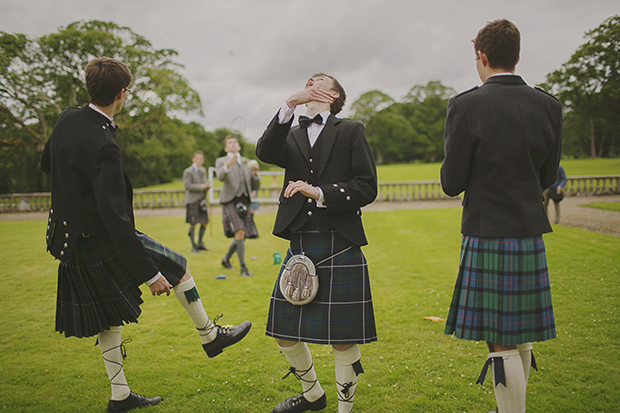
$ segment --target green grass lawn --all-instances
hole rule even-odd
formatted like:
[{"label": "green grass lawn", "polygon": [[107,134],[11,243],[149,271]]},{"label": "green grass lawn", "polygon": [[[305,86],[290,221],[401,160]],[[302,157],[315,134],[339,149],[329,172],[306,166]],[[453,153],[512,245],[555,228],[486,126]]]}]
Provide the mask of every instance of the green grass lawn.
[{"label": "green grass lawn", "polygon": [[[412,163],[408,164],[378,165],[377,170],[378,178],[379,182],[411,181],[424,180],[439,180],[441,163]],[[595,159],[574,159],[562,160],[561,164],[565,169],[567,176],[600,175],[620,175],[620,158],[597,158]],[[180,178],[170,183],[150,186],[140,189],[151,189],[155,190],[170,189],[183,189],[182,179]],[[215,180],[215,186],[221,186],[220,182]],[[276,182],[281,185],[281,178]],[[272,184],[271,180],[267,183]]]},{"label": "green grass lawn", "polygon": [[620,202],[599,202],[597,203],[593,203],[581,205],[583,207],[587,207],[605,210],[616,211],[620,212]]},{"label": "green grass lawn", "polygon": [[[132,390],[148,395],[162,395],[165,402],[144,412],[269,412],[276,403],[301,391],[299,384],[293,377],[281,380],[289,367],[272,339],[264,335],[269,298],[278,269],[273,263],[273,253],[286,251],[287,243],[272,236],[273,214],[256,216],[261,239],[246,241],[246,255],[253,278],[241,278],[237,271],[225,271],[219,263],[229,241],[222,236],[221,217],[213,216],[213,228],[207,231],[206,242],[211,252],[190,254],[184,218],[138,218],[137,227],[187,256],[204,304],[211,318],[223,311],[223,323],[236,323],[248,318],[254,325],[246,339],[214,359],[207,359],[192,323],[174,297],[155,297],[145,294],[139,323],[123,327],[123,338],[130,338],[124,369]],[[482,387],[474,384],[487,354],[486,344],[459,340],[443,334],[444,324],[425,321],[424,316],[446,317],[457,270],[460,240],[460,209],[364,212],[364,222],[370,243],[364,250],[369,262],[379,341],[361,347],[365,374],[359,375],[355,412],[452,412],[485,413],[496,407],[490,377]],[[44,222],[0,222],[0,249],[2,255],[0,307],[3,321],[0,327],[0,410],[10,412],[103,412],[109,396],[109,384],[95,339],[67,339],[54,331],[57,263],[44,250]],[[553,233],[545,235],[551,277],[558,338],[534,345],[539,372],[532,371],[528,388],[527,412],[618,412],[620,375],[620,299],[619,294],[620,238],[556,225]],[[328,396],[328,413],[336,410],[333,356],[328,346],[310,345],[319,378]],[[223,273],[227,279],[214,278]]]}]

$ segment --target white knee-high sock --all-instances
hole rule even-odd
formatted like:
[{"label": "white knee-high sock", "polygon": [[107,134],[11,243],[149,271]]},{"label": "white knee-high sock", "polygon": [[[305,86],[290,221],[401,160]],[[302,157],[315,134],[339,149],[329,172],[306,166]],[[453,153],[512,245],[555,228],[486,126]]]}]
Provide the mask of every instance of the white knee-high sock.
[{"label": "white knee-high sock", "polygon": [[524,374],[524,378],[526,389],[528,384],[529,375],[532,364],[532,353],[533,347],[531,343],[525,343],[517,346],[517,350],[519,351],[522,363]]},{"label": "white knee-high sock", "polygon": [[361,354],[358,345],[353,345],[344,351],[339,351],[333,348],[333,352],[335,360],[335,371],[338,402],[338,413],[348,413],[352,411],[353,407],[353,400],[355,395],[357,380],[357,374],[352,365],[361,359]]},{"label": "white knee-high sock", "polygon": [[217,332],[213,324],[208,317],[199,296],[194,279],[190,278],[189,280],[179,284],[173,288],[176,297],[179,302],[186,311],[195,325],[199,333],[203,345],[216,339]]},{"label": "white knee-high sock", "polygon": [[526,388],[523,370],[523,366],[519,352],[517,349],[498,352],[489,353],[487,358],[493,358],[498,357],[502,359],[506,383],[505,385],[501,383],[496,385],[495,365],[492,366],[492,372],[493,382],[498,410],[502,413],[525,413]]},{"label": "white knee-high sock", "polygon": [[278,346],[281,351],[285,356],[291,367],[294,368],[293,374],[301,381],[304,397],[310,402],[314,402],[323,396],[324,392],[319,383],[316,374],[313,364],[311,354],[306,343],[299,342],[294,345],[289,347],[284,347]]},{"label": "white knee-high sock", "polygon": [[125,399],[129,396],[130,390],[125,377],[123,369],[123,360],[121,348],[121,326],[113,326],[98,334],[98,341],[106,370],[111,386],[111,399],[119,401]]}]

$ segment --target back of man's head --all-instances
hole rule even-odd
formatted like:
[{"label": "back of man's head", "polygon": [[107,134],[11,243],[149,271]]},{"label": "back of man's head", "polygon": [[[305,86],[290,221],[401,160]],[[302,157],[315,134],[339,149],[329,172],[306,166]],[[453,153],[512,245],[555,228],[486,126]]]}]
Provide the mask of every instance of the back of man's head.
[{"label": "back of man's head", "polygon": [[476,37],[473,41],[476,52],[480,51],[486,54],[488,58],[490,67],[496,69],[503,69],[513,71],[519,60],[520,50],[520,33],[517,27],[513,23],[506,19],[500,19],[489,23],[479,31]]},{"label": "back of man's head", "polygon": [[111,58],[101,57],[93,60],[88,63],[85,69],[86,77],[86,85],[90,99],[90,102],[103,107],[110,105],[114,102],[116,95],[131,84],[133,79],[130,71],[125,65]]}]

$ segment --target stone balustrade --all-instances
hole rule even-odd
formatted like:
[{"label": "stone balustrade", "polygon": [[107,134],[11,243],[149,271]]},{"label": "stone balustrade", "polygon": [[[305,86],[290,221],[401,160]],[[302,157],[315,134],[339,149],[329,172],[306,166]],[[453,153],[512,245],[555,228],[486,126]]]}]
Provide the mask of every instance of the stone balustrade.
[{"label": "stone balustrade", "polygon": [[[422,181],[379,182],[377,201],[389,202],[435,200],[450,199],[442,191],[439,181],[434,180]],[[604,176],[575,176],[569,177],[564,191],[566,196],[619,195],[620,191],[620,175],[608,175]],[[49,209],[51,200],[50,193],[21,193],[0,195],[0,213],[45,211]],[[153,208],[184,208],[184,190],[134,190],[134,209]],[[274,183],[265,186],[265,178],[254,200],[260,203],[276,203],[282,186]],[[214,187],[209,190],[208,200],[212,203],[218,203],[220,187]]]}]

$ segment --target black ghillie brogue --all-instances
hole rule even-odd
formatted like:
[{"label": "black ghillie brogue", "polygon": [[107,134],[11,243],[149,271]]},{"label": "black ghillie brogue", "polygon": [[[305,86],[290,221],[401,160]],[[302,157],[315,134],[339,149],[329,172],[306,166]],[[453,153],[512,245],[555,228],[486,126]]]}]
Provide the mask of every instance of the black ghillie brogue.
[{"label": "black ghillie brogue", "polygon": [[309,411],[317,411],[325,409],[327,404],[326,401],[326,394],[324,393],[320,398],[313,402],[309,402],[303,395],[299,395],[285,400],[278,404],[272,411],[272,413],[299,413]]},{"label": "black ghillie brogue", "polygon": [[213,328],[216,328],[217,332],[216,338],[211,342],[202,345],[209,358],[214,357],[222,353],[223,349],[236,343],[243,339],[247,334],[251,327],[251,322],[245,321],[235,326],[231,327],[216,325],[217,317],[213,323]]},{"label": "black ghillie brogue", "polygon": [[163,400],[161,396],[157,396],[150,398],[145,397],[132,392],[131,391],[129,395],[126,399],[119,401],[109,399],[107,410],[108,413],[123,413],[133,409],[149,406],[155,405],[159,403]]}]

